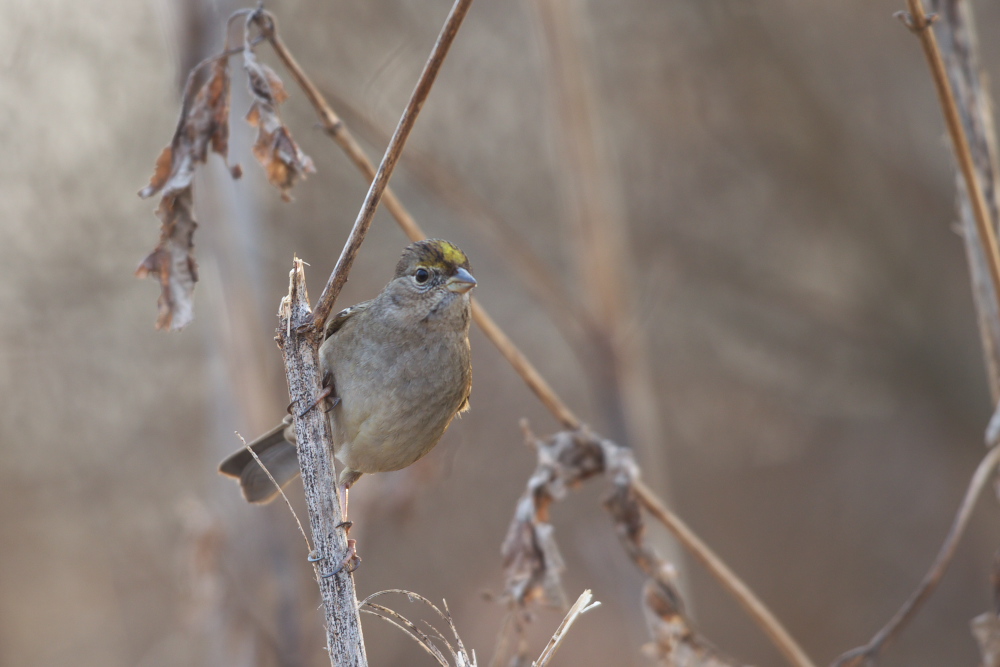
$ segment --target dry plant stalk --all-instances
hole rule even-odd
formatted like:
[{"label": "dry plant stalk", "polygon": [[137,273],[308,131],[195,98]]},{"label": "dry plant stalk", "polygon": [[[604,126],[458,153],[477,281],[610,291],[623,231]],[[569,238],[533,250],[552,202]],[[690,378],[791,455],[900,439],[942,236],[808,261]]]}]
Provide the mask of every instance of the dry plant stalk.
[{"label": "dry plant stalk", "polygon": [[994,605],[993,609],[985,612],[972,619],[970,625],[972,633],[979,647],[984,667],[1000,667],[1000,551],[994,557],[992,573],[992,581]]},{"label": "dry plant stalk", "polygon": [[[325,614],[327,644],[332,666],[365,667],[367,662],[351,568],[343,567],[350,551],[346,533],[340,522],[341,510],[337,493],[332,456],[332,434],[326,414],[320,408],[302,411],[294,410],[298,455],[313,541],[313,551],[309,558],[314,564]],[[278,344],[282,351],[292,406],[314,405],[321,392],[318,352],[321,336],[312,324],[313,318],[306,289],[303,262],[297,257],[290,275],[289,294],[282,300],[279,315]]]},{"label": "dry plant stalk", "polygon": [[[997,155],[990,100],[983,84],[977,60],[969,3],[955,0],[939,0],[934,3],[940,14],[927,15],[920,0],[907,0],[908,11],[895,14],[920,40],[936,87],[958,166],[958,195],[963,231],[992,398],[996,402],[1000,393],[1000,318],[997,299],[1000,294],[1000,264],[996,236],[996,223],[998,210]],[[838,666],[857,665],[874,661],[916,614],[933,593],[947,569],[966,527],[976,500],[1000,462],[996,440],[1000,424],[999,407],[986,430],[986,444],[992,448],[977,467],[950,529],[932,565],[917,588],[888,622],[867,644],[842,654],[833,664]],[[973,632],[979,642],[986,665],[998,664],[1000,660],[997,612],[988,612],[973,620]],[[941,25],[942,49],[932,26],[936,21]]]},{"label": "dry plant stalk", "polygon": [[938,94],[958,166],[957,182],[959,210],[992,399],[995,405],[1000,397],[1000,260],[997,253],[996,229],[999,193],[996,140],[992,117],[992,105],[987,89],[983,84],[969,3],[956,0],[934,0],[934,20],[940,27],[939,32],[932,29],[932,18],[926,15],[920,0],[907,0],[909,11],[896,14],[920,39]]},{"label": "dry plant stalk", "polygon": [[[413,592],[399,589],[391,589],[374,593],[361,603],[361,610],[380,618],[401,630],[415,641],[443,667],[477,667],[475,651],[468,653],[458,632],[446,601],[443,602],[444,612],[427,598]],[[418,626],[403,615],[383,605],[372,603],[373,599],[391,593],[406,595],[410,602],[421,602],[447,623],[455,643],[451,643],[437,627],[425,621],[424,623],[434,636],[429,635]],[[444,653],[436,644],[436,640],[440,640],[451,656],[452,662],[450,664]]]},{"label": "dry plant stalk", "polygon": [[593,596],[591,590],[587,589],[580,595],[575,603],[571,606],[563,620],[559,625],[537,660],[532,663],[532,667],[544,667],[551,661],[569,630],[581,615],[599,606],[600,602],[591,602]]}]

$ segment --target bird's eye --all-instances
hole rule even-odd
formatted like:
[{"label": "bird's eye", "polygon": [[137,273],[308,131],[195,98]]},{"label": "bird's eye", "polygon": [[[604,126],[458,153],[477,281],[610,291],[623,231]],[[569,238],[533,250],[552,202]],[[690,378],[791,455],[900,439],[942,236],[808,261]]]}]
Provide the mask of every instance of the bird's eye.
[{"label": "bird's eye", "polygon": [[420,268],[415,272],[414,276],[417,283],[420,284],[426,283],[430,276],[430,273],[425,268]]}]

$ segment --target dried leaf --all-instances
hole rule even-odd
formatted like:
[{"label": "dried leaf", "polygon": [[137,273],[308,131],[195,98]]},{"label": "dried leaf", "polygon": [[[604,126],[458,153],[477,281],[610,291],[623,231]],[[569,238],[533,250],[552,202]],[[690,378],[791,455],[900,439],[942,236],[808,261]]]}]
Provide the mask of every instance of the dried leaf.
[{"label": "dried leaf", "polygon": [[163,191],[165,195],[189,188],[194,167],[206,161],[209,147],[225,159],[228,151],[230,86],[228,58],[223,56],[212,61],[209,74],[192,98],[190,89],[193,85],[196,71],[192,72],[185,95],[184,105],[171,144],[163,150],[158,158],[150,183],[138,193],[144,199]]},{"label": "dried leaf", "polygon": [[138,278],[155,277],[161,284],[161,294],[158,301],[159,312],[156,324],[157,329],[181,329],[193,320],[193,292],[197,277],[197,267],[193,252],[193,236],[197,223],[193,220],[191,189],[187,188],[176,194],[165,194],[157,212],[162,221],[160,242],[138,267],[135,274]]},{"label": "dried leaf", "polygon": [[252,152],[264,168],[269,182],[280,189],[284,201],[291,201],[290,191],[297,179],[315,171],[313,162],[295,143],[288,128],[283,124],[276,109],[288,96],[280,79],[274,71],[259,61],[249,47],[244,49],[244,67],[247,73],[250,91],[255,99],[246,116],[247,123],[258,129]]},{"label": "dried leaf", "polygon": [[653,641],[645,650],[651,658],[671,667],[731,667],[737,663],[724,657],[693,629],[682,611],[681,599],[674,586],[675,568],[660,556],[646,541],[643,515],[634,487],[640,473],[631,450],[599,436],[585,428],[557,433],[543,440],[537,438],[523,425],[528,442],[537,452],[537,465],[519,502],[502,548],[504,559],[507,598],[519,606],[533,600],[565,605],[560,579],[564,566],[555,541],[553,527],[548,521],[548,509],[552,502],[562,499],[569,489],[596,475],[602,474],[612,483],[612,490],[603,503],[614,521],[616,532],[627,553],[648,578],[644,591],[644,608]]},{"label": "dried leaf", "polygon": [[[228,125],[230,86],[227,57],[223,56],[211,61],[209,74],[192,98],[191,92],[198,68],[190,75],[181,115],[171,143],[159,155],[149,184],[138,193],[143,199],[162,192],[162,198],[156,214],[161,220],[160,241],[155,249],[145,258],[136,271],[136,277],[155,277],[161,285],[161,294],[158,301],[159,310],[156,326],[160,329],[181,329],[193,319],[193,292],[197,277],[197,267],[193,252],[193,237],[197,224],[193,218],[191,184],[196,166],[206,161],[209,148],[226,159],[228,150]],[[239,166],[230,167],[233,177],[239,177]]]},{"label": "dried leaf", "polygon": [[555,539],[554,528],[550,523],[538,519],[534,499],[526,493],[519,503],[513,520],[501,549],[505,571],[505,588],[510,599],[520,605],[534,601],[564,609],[568,605],[561,583],[561,573],[566,569]]},{"label": "dried leaf", "polygon": [[663,665],[671,667],[733,667],[740,664],[724,656],[693,630],[679,608],[677,592],[672,586],[650,579],[645,584],[643,590],[643,609],[653,641],[644,647],[644,652],[652,659]]},{"label": "dried leaf", "polygon": [[537,452],[538,464],[518,505],[501,550],[504,562],[507,595],[511,600],[520,605],[535,601],[565,609],[568,604],[561,583],[561,574],[565,567],[554,536],[554,528],[548,521],[548,507],[554,501],[564,498],[569,488],[604,470],[604,453],[598,440],[586,431],[559,432],[542,442],[526,431],[526,436]]},{"label": "dried leaf", "polygon": [[276,107],[288,99],[288,95],[280,78],[274,70],[265,64],[260,62],[253,51],[247,51],[244,58],[245,66],[248,76],[250,89],[255,98],[266,104]]}]

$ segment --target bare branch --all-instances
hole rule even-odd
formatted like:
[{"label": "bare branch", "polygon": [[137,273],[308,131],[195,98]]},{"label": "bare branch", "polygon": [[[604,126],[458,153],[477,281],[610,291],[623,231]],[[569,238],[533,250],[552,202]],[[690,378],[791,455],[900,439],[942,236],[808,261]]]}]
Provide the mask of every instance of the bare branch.
[{"label": "bare branch", "polygon": [[997,200],[997,175],[996,152],[989,97],[981,83],[971,28],[968,24],[968,3],[946,0],[934,3],[942,5],[944,20],[943,38],[948,47],[943,53],[920,0],[907,0],[909,11],[896,14],[919,37],[931,70],[960,172],[959,195],[967,251],[992,397],[995,405],[1000,397],[1000,315],[998,309],[1000,294],[1000,257],[996,236]]},{"label": "bare branch", "polygon": [[918,587],[892,618],[873,638],[868,644],[851,650],[843,654],[832,664],[838,667],[845,667],[859,665],[865,660],[870,660],[878,656],[884,649],[917,613],[936,588],[951,562],[958,544],[963,536],[976,503],[991,474],[1000,462],[1000,447],[994,447],[986,455],[978,466],[971,479],[965,495],[946,537],[934,561]]},{"label": "bare branch", "polygon": [[347,242],[333,272],[318,301],[315,314],[317,327],[321,328],[343,286],[347,280],[347,276],[374,215],[401,152],[463,20],[473,0],[456,0],[448,16],[390,141]]}]

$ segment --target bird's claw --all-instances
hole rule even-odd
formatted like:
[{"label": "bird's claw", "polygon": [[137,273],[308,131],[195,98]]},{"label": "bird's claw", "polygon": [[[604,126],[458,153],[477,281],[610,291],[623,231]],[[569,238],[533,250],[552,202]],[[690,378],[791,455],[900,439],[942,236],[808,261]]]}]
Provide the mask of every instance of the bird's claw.
[{"label": "bird's claw", "polygon": [[360,567],[361,559],[358,555],[356,549],[356,540],[350,539],[347,542],[348,549],[343,559],[337,568],[333,571],[329,573],[320,575],[323,578],[329,578],[335,576],[348,567],[347,572],[349,574],[354,572]]},{"label": "bird's claw", "polygon": [[[333,392],[332,387],[325,387],[313,402],[300,413],[297,415],[298,419],[302,417],[315,407],[321,402],[331,397]],[[340,402],[340,397],[334,397],[331,406],[324,411],[335,408]]]}]

